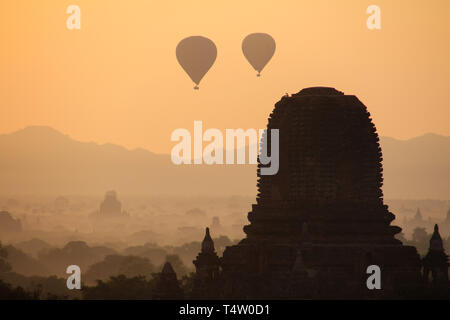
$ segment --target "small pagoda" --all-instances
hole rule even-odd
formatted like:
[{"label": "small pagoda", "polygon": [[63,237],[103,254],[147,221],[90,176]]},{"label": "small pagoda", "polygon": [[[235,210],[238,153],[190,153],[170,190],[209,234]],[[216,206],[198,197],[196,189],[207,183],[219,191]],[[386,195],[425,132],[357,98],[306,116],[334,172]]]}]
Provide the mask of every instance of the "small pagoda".
[{"label": "small pagoda", "polygon": [[434,285],[448,285],[449,278],[448,277],[449,257],[445,252],[442,239],[440,235],[437,223],[434,227],[434,231],[430,240],[430,244],[429,249],[427,255],[423,259],[423,273],[424,279],[426,283],[430,282],[430,272],[432,277],[431,282]]},{"label": "small pagoda", "polygon": [[181,288],[175,272],[172,266],[169,262],[166,262],[163,267],[161,273],[156,275],[156,284],[154,292],[154,299],[159,300],[174,300],[183,298],[183,292]]},{"label": "small pagoda", "polygon": [[220,259],[215,251],[214,243],[211,237],[209,228],[206,228],[206,232],[201,247],[201,251],[193,262],[196,268],[196,273],[194,283],[193,298],[199,299],[218,298],[220,297],[220,264]]}]

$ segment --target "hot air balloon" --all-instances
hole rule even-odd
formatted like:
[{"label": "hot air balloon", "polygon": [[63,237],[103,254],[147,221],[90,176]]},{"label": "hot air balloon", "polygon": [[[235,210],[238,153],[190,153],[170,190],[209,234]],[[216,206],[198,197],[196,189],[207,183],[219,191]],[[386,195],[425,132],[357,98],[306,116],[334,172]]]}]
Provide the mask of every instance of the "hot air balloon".
[{"label": "hot air balloon", "polygon": [[178,62],[196,85],[194,89],[199,90],[198,86],[201,80],[215,62],[217,55],[217,49],[214,43],[210,39],[200,36],[192,36],[184,39],[179,42],[176,48],[176,55]]},{"label": "hot air balloon", "polygon": [[257,76],[259,77],[261,72],[266,65],[270,60],[274,54],[276,48],[276,44],[274,40],[270,35],[263,33],[252,33],[245,37],[242,43],[242,50],[244,55],[254,69],[258,72]]}]

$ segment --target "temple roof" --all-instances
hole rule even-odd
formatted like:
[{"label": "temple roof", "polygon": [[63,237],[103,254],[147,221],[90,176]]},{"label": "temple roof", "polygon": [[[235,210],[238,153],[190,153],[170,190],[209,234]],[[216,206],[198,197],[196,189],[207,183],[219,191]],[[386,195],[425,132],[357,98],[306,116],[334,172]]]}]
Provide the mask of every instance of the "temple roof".
[{"label": "temple roof", "polygon": [[300,91],[296,94],[293,96],[297,96],[316,95],[321,95],[321,96],[325,95],[329,95],[333,96],[338,95],[344,95],[344,93],[333,88],[329,87],[308,87],[310,88],[305,88]]},{"label": "temple roof", "polygon": [[166,262],[163,267],[162,272],[162,274],[175,274],[175,272],[173,268],[169,262]]},{"label": "temple roof", "polygon": [[434,231],[430,240],[430,250],[441,251],[443,251],[443,242],[441,237],[439,233],[439,229],[437,224],[435,224],[434,229]]},{"label": "temple roof", "polygon": [[201,252],[199,253],[193,263],[197,268],[201,268],[205,266],[218,266],[220,262],[216,252],[215,253],[214,243],[210,235],[209,228],[206,228],[205,236],[203,241],[202,242]]},{"label": "temple roof", "polygon": [[207,226],[205,236],[202,243],[202,251],[205,252],[214,252],[214,243],[210,235],[210,232],[208,227]]}]

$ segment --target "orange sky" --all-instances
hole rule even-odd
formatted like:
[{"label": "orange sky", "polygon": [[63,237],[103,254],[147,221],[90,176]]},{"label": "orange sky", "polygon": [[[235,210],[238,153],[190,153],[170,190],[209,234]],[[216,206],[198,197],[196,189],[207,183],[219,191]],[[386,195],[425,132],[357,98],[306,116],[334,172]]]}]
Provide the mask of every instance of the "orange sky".
[{"label": "orange sky", "polygon": [[[68,134],[77,140],[116,143],[130,148],[141,147],[160,153],[168,153],[175,144],[169,140],[173,129],[184,127],[192,130],[193,120],[203,120],[203,128],[263,128],[274,103],[286,92],[295,93],[305,87],[317,85],[332,86],[348,94],[355,94],[368,106],[380,134],[404,139],[428,132],[450,135],[450,19],[450,0],[395,0],[247,1],[229,1],[193,0],[189,1],[121,0],[1,0],[0,8],[0,133],[7,133],[31,125],[47,125]],[[174,49],[180,40],[190,35],[202,35],[214,41],[218,49],[218,57],[213,67],[201,82],[199,91],[194,91],[192,82],[177,63]],[[277,41],[277,51],[258,79],[243,55],[240,42],[246,35],[254,32],[267,32]],[[371,31],[366,28],[366,8],[371,4],[380,5],[382,12],[382,30]],[[72,3],[81,7],[81,30],[70,31],[66,27],[66,9]]]}]

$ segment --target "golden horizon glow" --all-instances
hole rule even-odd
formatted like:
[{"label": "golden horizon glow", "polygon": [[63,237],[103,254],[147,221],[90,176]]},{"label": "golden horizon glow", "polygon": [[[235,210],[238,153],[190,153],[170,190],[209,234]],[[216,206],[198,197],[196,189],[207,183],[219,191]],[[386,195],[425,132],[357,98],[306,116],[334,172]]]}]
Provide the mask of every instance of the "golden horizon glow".
[{"label": "golden horizon glow", "polygon": [[[171,132],[178,128],[192,129],[194,120],[202,120],[205,128],[263,128],[274,105],[286,92],[293,93],[310,86],[329,86],[358,97],[369,109],[380,135],[404,139],[430,132],[450,136],[450,87],[450,22],[447,18],[450,8],[449,0],[432,0],[426,3],[418,0],[336,1],[232,1],[222,2],[204,1],[111,1],[101,0],[41,1],[9,0],[0,2],[0,133],[7,133],[32,125],[50,126],[80,141],[110,142],[130,148],[142,147],[158,153],[168,153],[174,144],[170,139]],[[179,65],[175,57],[175,48],[179,41],[190,35],[202,35],[214,41],[218,50],[217,60],[200,84],[200,90],[194,91],[192,82]],[[241,43],[245,36],[256,31],[270,34],[278,44],[275,54],[258,79],[241,52]],[[373,3],[381,7],[382,30],[371,31],[366,28],[366,8]],[[81,30],[68,30],[66,9],[71,3],[81,7]]]}]

